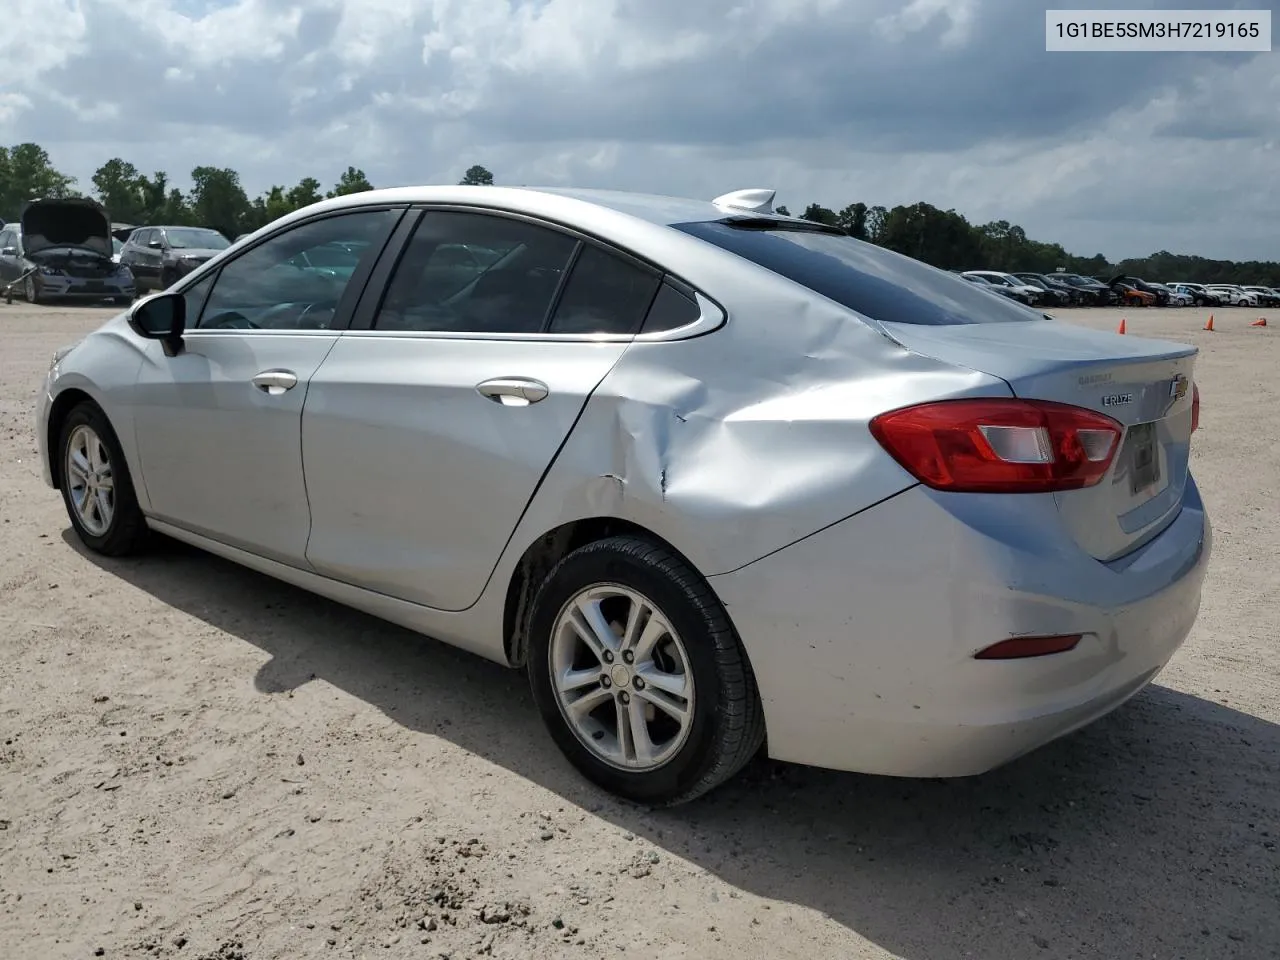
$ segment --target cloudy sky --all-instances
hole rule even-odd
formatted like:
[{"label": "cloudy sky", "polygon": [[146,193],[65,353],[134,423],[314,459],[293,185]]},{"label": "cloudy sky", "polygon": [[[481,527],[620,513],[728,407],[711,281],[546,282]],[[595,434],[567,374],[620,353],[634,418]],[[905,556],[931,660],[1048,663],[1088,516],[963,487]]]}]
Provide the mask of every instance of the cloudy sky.
[{"label": "cloudy sky", "polygon": [[[2,0],[0,27],[0,144],[35,140],[84,185],[102,160],[120,155],[146,172],[164,170],[182,186],[197,163],[236,168],[250,194],[311,175],[329,185],[349,163],[364,169],[376,186],[456,180],[471,163],[483,163],[504,183],[594,186],[704,197],[747,186],[771,186],[794,212],[812,200],[834,208],[856,201],[891,205],[921,200],[958,210],[977,222],[1005,218],[1083,255],[1133,256],[1161,249],[1238,259],[1280,259],[1280,61],[1275,54],[1045,53],[1043,4],[1023,0]],[[1054,7],[1275,7],[1275,2],[1094,3]]]}]

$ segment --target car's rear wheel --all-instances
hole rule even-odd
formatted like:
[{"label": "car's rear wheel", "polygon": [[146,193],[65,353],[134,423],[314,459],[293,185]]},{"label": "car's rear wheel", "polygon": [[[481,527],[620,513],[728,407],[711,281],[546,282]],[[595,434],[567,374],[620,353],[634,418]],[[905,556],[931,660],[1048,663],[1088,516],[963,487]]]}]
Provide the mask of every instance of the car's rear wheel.
[{"label": "car's rear wheel", "polygon": [[733,776],[756,753],[764,739],[763,714],[755,681],[745,654],[724,609],[704,580],[670,549],[644,538],[622,535],[579,547],[559,562],[539,588],[530,614],[528,670],[534,698],[555,742],[581,774],[608,791],[637,802],[668,806],[693,799]]},{"label": "car's rear wheel", "polygon": [[89,402],[82,402],[73,408],[62,423],[58,448],[61,489],[67,512],[78,537],[90,549],[105,555],[120,556],[136,552],[146,543],[147,527],[136,497],[127,464],[117,438],[106,417],[97,406]]}]

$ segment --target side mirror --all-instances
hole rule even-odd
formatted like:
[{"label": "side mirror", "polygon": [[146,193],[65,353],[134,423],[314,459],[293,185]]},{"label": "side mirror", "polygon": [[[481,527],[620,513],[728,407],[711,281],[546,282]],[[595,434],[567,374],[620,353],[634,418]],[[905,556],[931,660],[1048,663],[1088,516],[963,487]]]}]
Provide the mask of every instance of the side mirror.
[{"label": "side mirror", "polygon": [[0,250],[0,256],[13,257],[19,256],[18,249],[14,246],[7,246]]},{"label": "side mirror", "polygon": [[183,335],[185,331],[185,298],[179,294],[164,293],[153,296],[141,301],[132,308],[129,315],[129,324],[134,331],[144,338],[162,341],[166,356],[175,356],[181,349]]},{"label": "side mirror", "polygon": [[152,240],[147,243],[147,246],[152,249],[162,249],[163,245],[162,241],[156,240]]}]

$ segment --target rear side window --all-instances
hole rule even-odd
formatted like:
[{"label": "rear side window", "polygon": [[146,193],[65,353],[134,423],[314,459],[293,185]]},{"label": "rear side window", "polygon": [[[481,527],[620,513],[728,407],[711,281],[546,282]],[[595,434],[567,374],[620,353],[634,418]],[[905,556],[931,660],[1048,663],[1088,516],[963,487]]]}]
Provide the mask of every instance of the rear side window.
[{"label": "rear side window", "polygon": [[478,213],[444,211],[427,213],[420,221],[393,274],[374,324],[377,330],[495,334],[512,333],[541,333],[577,246],[577,240],[559,232],[519,220]]},{"label": "rear side window", "polygon": [[634,334],[638,332],[657,291],[661,278],[658,272],[605,251],[586,243],[575,262],[563,293],[557,306],[548,331],[553,334]]},{"label": "rear side window", "polygon": [[908,257],[846,235],[766,221],[739,222],[724,220],[676,224],[672,227],[742,257],[876,321],[932,325],[949,325],[1036,320],[1039,314],[983,287]]},{"label": "rear side window", "polygon": [[662,283],[645,319],[641,332],[645,334],[654,334],[668,331],[690,325],[701,318],[701,309],[695,299],[668,280]]}]

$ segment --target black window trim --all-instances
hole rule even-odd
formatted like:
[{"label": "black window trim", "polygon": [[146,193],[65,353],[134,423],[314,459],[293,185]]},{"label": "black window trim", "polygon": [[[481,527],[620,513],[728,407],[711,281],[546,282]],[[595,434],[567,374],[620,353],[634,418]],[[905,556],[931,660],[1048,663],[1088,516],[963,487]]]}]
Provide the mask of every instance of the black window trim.
[{"label": "black window trim", "polygon": [[[725,325],[729,315],[721,304],[668,269],[614,243],[555,220],[482,204],[416,202],[384,247],[354,311],[345,335],[380,338],[555,342],[660,342],[689,339],[711,333]],[[522,222],[559,232],[579,242],[544,319],[542,332],[533,333],[378,330],[373,325],[395,269],[403,256],[421,219],[432,212],[454,212],[493,216]],[[698,319],[682,326],[653,333],[629,333],[563,334],[546,332],[584,243],[590,244],[647,272],[657,272],[659,284],[668,283],[694,301],[701,311]]]},{"label": "black window trim", "polygon": [[381,249],[371,258],[358,267],[345,289],[334,314],[335,325],[322,329],[281,330],[277,329],[202,329],[193,325],[200,317],[191,318],[183,336],[212,337],[225,336],[336,335],[346,332],[365,293],[375,269],[382,262],[391,243],[408,219],[405,214],[410,205],[403,203],[378,203],[343,207],[288,222],[239,250],[234,243],[225,250],[235,250],[234,255],[223,259],[221,253],[194,270],[180,281],[171,291],[181,296],[209,276],[213,276],[213,282],[201,305],[201,313],[224,268],[265,243],[301,227],[324,220],[357,213],[396,211],[400,214],[384,235]]}]

